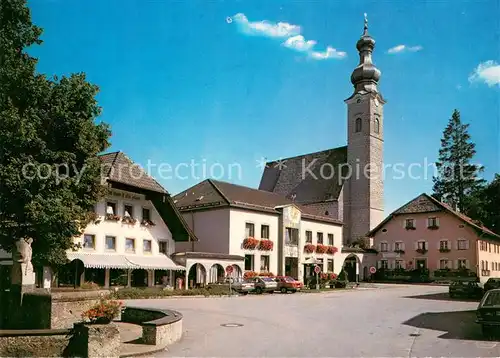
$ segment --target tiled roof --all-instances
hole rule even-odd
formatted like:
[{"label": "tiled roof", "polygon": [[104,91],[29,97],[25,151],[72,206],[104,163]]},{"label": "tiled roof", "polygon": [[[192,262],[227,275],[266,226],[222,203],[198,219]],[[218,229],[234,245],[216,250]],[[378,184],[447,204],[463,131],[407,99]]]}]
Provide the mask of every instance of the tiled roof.
[{"label": "tiled roof", "polygon": [[[294,202],[301,203],[307,203],[320,202],[330,200],[338,200],[343,184],[343,180],[346,176],[348,168],[343,164],[347,163],[347,146],[343,146],[322,151],[293,157],[267,163],[258,189],[284,195],[290,198],[295,195]],[[339,171],[345,171],[340,178]],[[309,173],[308,168],[313,174]]]},{"label": "tiled roof", "polygon": [[317,215],[310,210],[312,209],[299,205],[282,195],[266,191],[212,179],[208,179],[174,196],[174,202],[181,212],[202,209],[229,206],[264,212],[277,213],[276,207],[286,205],[295,205],[301,210],[303,218],[308,219],[336,223],[341,225],[341,222],[332,217]]},{"label": "tiled roof", "polygon": [[500,235],[496,234],[481,223],[465,215],[454,210],[448,205],[423,192],[422,194],[401,206],[392,213],[378,225],[367,234],[367,236],[372,237],[377,232],[390,220],[396,215],[400,215],[416,213],[425,213],[441,211],[445,211],[453,215],[461,220],[465,223],[484,233],[494,237],[500,240]]},{"label": "tiled roof", "polygon": [[103,179],[132,186],[139,188],[161,193],[168,193],[154,178],[149,175],[139,166],[131,160],[122,152],[118,151],[119,152],[107,153],[99,156],[103,164],[101,172]]}]

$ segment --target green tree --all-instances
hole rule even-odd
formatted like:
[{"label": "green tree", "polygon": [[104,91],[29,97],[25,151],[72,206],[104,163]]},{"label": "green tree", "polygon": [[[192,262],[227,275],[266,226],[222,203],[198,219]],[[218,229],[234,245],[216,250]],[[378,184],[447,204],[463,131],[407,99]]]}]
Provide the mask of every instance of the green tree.
[{"label": "green tree", "polygon": [[98,88],[86,81],[84,74],[74,74],[68,77],[50,78],[35,71],[37,59],[29,55],[27,48],[41,43],[40,36],[43,31],[32,23],[29,9],[25,0],[3,0],[0,4],[0,247],[10,252],[16,239],[27,237],[33,238],[33,260],[35,264],[60,264],[66,261],[65,250],[73,247],[73,236],[81,234],[81,230],[90,220],[90,211],[104,192],[100,182],[100,161],[97,155],[109,146],[110,129],[105,123],[95,123],[100,110],[95,98]]},{"label": "green tree", "polygon": [[436,164],[438,173],[433,179],[434,184],[433,189],[433,196],[442,201],[449,203],[453,208],[461,211],[467,213],[469,207],[469,203],[468,199],[472,193],[480,188],[486,182],[478,176],[484,169],[482,166],[471,163],[476,153],[474,144],[468,132],[469,124],[465,124],[461,122],[459,111],[455,109],[444,131],[439,152],[438,160]]},{"label": "green tree", "polygon": [[479,220],[482,224],[496,233],[500,235],[500,213],[499,209],[500,197],[500,174],[495,174],[494,178],[491,182],[472,193],[469,199],[470,205],[468,215],[475,220]]}]

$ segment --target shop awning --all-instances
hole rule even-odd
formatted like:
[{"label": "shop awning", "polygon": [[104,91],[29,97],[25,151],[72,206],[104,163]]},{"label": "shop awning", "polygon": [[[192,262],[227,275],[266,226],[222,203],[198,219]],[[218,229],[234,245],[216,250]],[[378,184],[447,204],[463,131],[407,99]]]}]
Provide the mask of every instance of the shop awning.
[{"label": "shop awning", "polygon": [[126,258],[129,263],[133,268],[140,269],[145,269],[168,270],[181,270],[185,271],[185,267],[178,265],[171,259],[165,255],[139,256],[128,255]]},{"label": "shop awning", "polygon": [[110,255],[76,252],[71,252],[67,254],[68,259],[72,261],[77,259],[82,261],[85,268],[101,268],[124,269],[129,269],[134,267],[126,260],[125,255],[116,255],[108,254]]}]

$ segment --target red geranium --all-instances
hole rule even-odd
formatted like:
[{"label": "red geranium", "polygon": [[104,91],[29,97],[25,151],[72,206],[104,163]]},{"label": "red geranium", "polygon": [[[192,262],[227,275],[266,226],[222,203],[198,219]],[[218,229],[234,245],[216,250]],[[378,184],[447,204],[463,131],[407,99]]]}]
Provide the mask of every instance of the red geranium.
[{"label": "red geranium", "polygon": [[253,271],[248,271],[244,273],[243,277],[246,279],[252,278],[258,276],[258,273],[257,273]]},{"label": "red geranium", "polygon": [[328,246],[327,251],[328,254],[332,254],[333,255],[338,252],[338,251],[337,247],[333,246]]},{"label": "red geranium", "polygon": [[272,250],[274,245],[273,241],[272,241],[268,239],[264,239],[259,242],[259,250],[268,251]]},{"label": "red geranium", "polygon": [[304,251],[307,253],[313,253],[315,251],[316,247],[312,244],[306,244],[304,247]]},{"label": "red geranium", "polygon": [[259,276],[274,277],[274,274],[270,272],[264,271],[262,272],[261,272],[257,275]]},{"label": "red geranium", "polygon": [[260,241],[252,237],[249,237],[243,240],[243,248],[246,249],[254,249],[258,246],[259,242]]},{"label": "red geranium", "polygon": [[335,280],[337,277],[338,276],[334,273],[330,273],[330,278],[331,280]]},{"label": "red geranium", "polygon": [[318,254],[322,254],[327,252],[327,246],[320,244],[319,243],[316,247],[316,251]]}]

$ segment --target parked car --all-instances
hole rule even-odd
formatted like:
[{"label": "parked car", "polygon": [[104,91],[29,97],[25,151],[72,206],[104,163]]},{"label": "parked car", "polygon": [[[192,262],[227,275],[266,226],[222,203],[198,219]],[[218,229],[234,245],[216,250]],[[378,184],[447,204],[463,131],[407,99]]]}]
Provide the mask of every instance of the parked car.
[{"label": "parked car", "polygon": [[[254,291],[255,287],[254,281],[250,279],[244,279],[236,280],[232,278],[225,278],[224,280],[217,282],[208,284],[207,289],[209,290],[215,287],[223,289],[227,289],[228,293],[230,285],[232,291],[243,295],[247,295],[250,292]],[[231,285],[229,284],[231,279]]]},{"label": "parked car", "polygon": [[255,293],[260,294],[264,293],[262,292],[273,293],[278,289],[278,283],[276,279],[272,277],[270,277],[264,276],[262,277],[258,276],[260,277],[255,277],[252,279],[254,283],[255,287]]},{"label": "parked car", "polygon": [[476,323],[480,324],[482,329],[482,333],[484,337],[489,338],[493,336],[497,336],[500,332],[500,289],[492,289],[487,291],[484,296],[480,302],[476,311]]},{"label": "parked car", "polygon": [[485,284],[484,285],[484,290],[485,292],[490,290],[500,288],[500,278],[489,278]]},{"label": "parked car", "polygon": [[449,294],[450,298],[460,297],[469,298],[480,298],[483,296],[484,292],[483,288],[479,286],[477,282],[473,281],[457,280],[451,283],[449,287]]},{"label": "parked car", "polygon": [[278,290],[283,293],[287,293],[290,292],[294,293],[303,289],[303,284],[299,281],[289,276],[277,276],[276,278],[278,285]]}]

